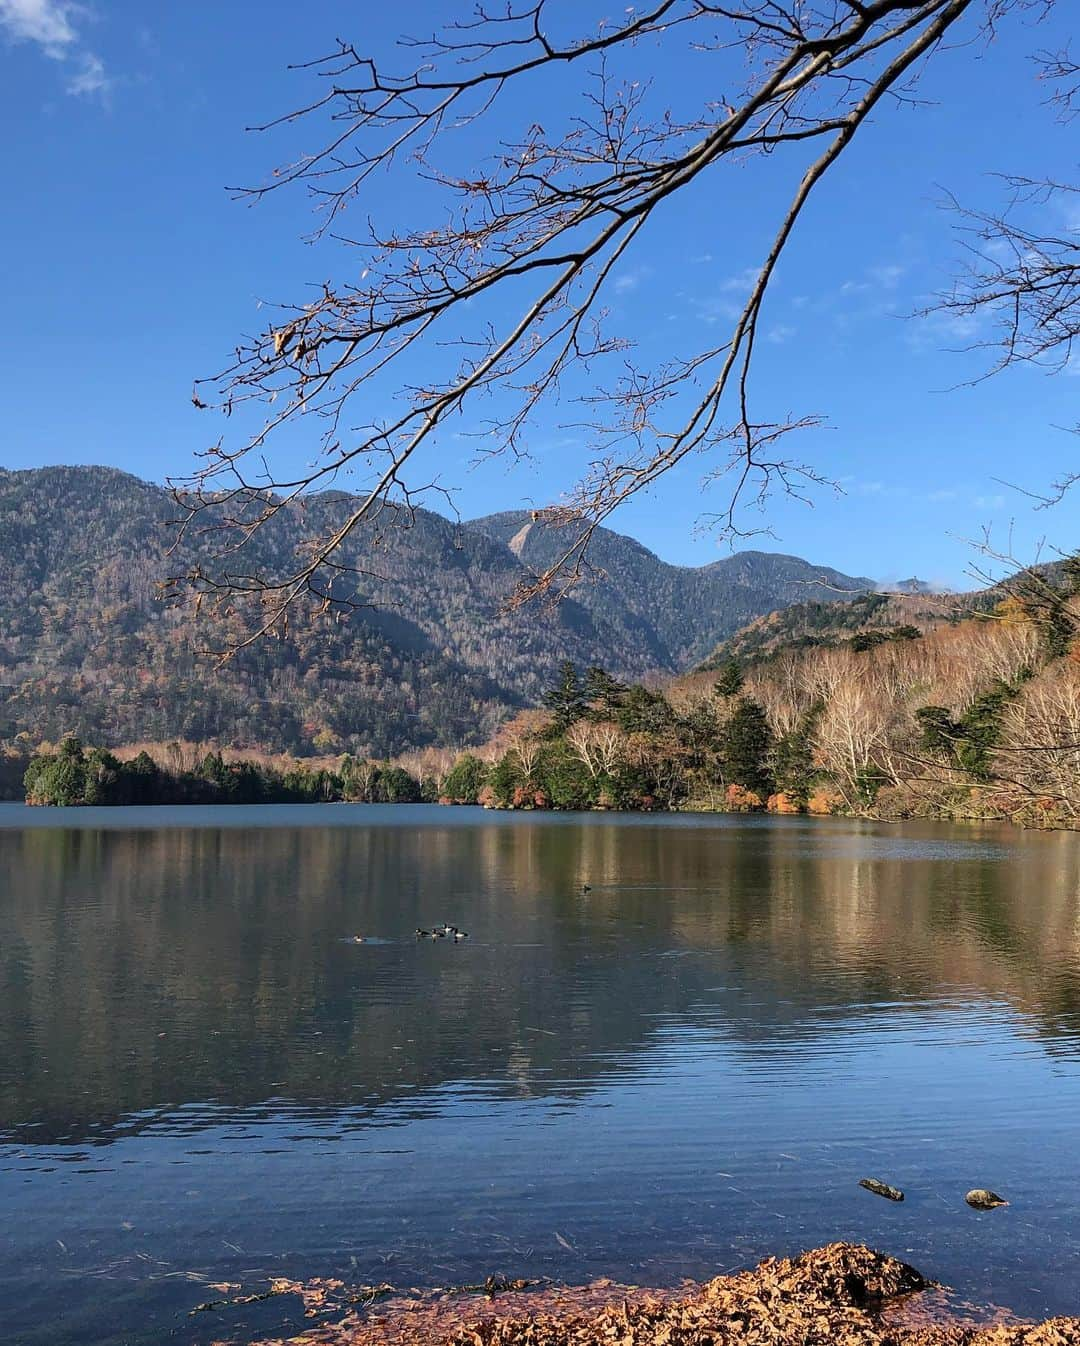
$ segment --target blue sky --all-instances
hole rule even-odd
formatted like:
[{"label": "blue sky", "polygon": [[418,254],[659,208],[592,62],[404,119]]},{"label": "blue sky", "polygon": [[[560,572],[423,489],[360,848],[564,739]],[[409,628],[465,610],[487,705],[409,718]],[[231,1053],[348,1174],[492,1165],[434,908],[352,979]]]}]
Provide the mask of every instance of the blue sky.
[{"label": "blue sky", "polygon": [[[189,470],[193,453],[220,432],[190,406],[191,381],[222,366],[240,335],[266,325],[258,299],[292,300],[343,265],[339,249],[302,241],[312,221],[303,196],[276,194],[254,208],[231,199],[226,187],[259,181],[303,139],[248,134],[243,128],[307,101],[313,80],[285,66],[324,53],[339,34],[376,54],[390,55],[398,31],[423,32],[464,9],[463,0],[421,0],[395,7],[318,0],[303,7],[273,0],[149,5],[132,0],[0,0],[0,98],[5,126],[0,232],[6,317],[3,467],[105,462],[158,481]],[[960,585],[983,525],[1027,559],[1041,536],[1063,549],[1080,544],[1080,496],[1040,514],[1004,481],[1040,490],[1074,463],[1076,438],[1055,427],[1076,423],[1080,378],[1020,369],[968,388],[986,357],[954,353],[972,334],[906,315],[946,282],[959,252],[942,201],[946,189],[975,206],[1000,200],[993,171],[1074,176],[1078,126],[1055,122],[1028,55],[1065,42],[1065,5],[1054,19],[1038,27],[1012,20],[993,44],[941,52],[920,88],[921,107],[882,109],[819,191],[776,279],[755,378],[757,405],[773,414],[820,412],[828,426],[805,436],[797,451],[841,485],[815,493],[813,507],[778,500],[758,522],[775,533],[752,544],[883,578],[923,577]],[[700,190],[689,209],[669,211],[623,266],[612,297],[613,318],[654,357],[712,340],[759,254],[772,188],[767,174],[750,167]],[[469,441],[445,437],[437,471],[465,517],[555,498],[570,482],[580,443],[555,412],[534,430],[534,460],[512,470],[498,463],[474,468]],[[703,462],[691,462],[651,497],[637,501],[612,521],[669,560],[699,565],[727,551],[697,519],[723,503],[702,493]],[[406,175],[377,181],[363,209],[406,217],[424,198]],[[646,53],[658,85],[685,74],[661,53]]]}]

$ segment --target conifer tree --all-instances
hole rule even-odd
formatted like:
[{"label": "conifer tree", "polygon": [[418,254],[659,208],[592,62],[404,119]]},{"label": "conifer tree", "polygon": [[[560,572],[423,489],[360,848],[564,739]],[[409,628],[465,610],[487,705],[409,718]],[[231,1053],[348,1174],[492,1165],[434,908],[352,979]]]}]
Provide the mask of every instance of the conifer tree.
[{"label": "conifer tree", "polygon": [[770,792],[771,783],[768,760],[772,737],[765,711],[758,703],[748,698],[741,698],[728,723],[724,737],[724,754],[729,780],[764,797]]},{"label": "conifer tree", "polygon": [[553,714],[555,728],[561,733],[585,715],[588,707],[588,700],[576,667],[572,661],[566,660],[561,663],[556,684],[543,696],[544,704]]},{"label": "conifer tree", "polygon": [[613,716],[623,704],[628,690],[627,685],[620,682],[600,666],[592,666],[586,672],[584,682],[584,694],[587,701],[595,705],[606,716]]},{"label": "conifer tree", "polygon": [[742,672],[738,662],[735,658],[729,658],[720,668],[718,677],[714,685],[714,691],[717,696],[724,698],[729,698],[738,694],[742,689],[744,680]]}]

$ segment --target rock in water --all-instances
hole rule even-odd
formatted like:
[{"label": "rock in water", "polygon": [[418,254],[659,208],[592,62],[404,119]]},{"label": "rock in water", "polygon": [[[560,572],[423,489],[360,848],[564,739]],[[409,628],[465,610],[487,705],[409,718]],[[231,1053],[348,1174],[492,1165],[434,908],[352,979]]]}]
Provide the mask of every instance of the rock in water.
[{"label": "rock in water", "polygon": [[967,1192],[964,1199],[968,1205],[978,1210],[989,1210],[999,1207],[1006,1206],[1010,1203],[998,1194],[988,1189],[974,1189]]},{"label": "rock in water", "polygon": [[872,1178],[862,1178],[858,1185],[871,1192],[892,1201],[899,1202],[904,1201],[904,1192],[888,1184]]}]

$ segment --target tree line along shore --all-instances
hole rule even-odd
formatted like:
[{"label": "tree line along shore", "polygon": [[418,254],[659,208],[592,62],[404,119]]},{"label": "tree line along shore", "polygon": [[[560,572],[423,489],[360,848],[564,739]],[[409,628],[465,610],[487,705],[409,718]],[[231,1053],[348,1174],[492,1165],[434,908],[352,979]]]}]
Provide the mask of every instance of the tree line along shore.
[{"label": "tree line along shore", "polygon": [[729,659],[660,688],[621,682],[601,668],[563,663],[540,708],[517,713],[483,747],[459,753],[429,747],[386,762],[353,757],[300,759],[174,743],[111,751],[69,737],[31,753],[24,743],[7,747],[0,770],[10,798],[19,775],[27,803],[45,805],[228,804],[324,802],[477,804],[494,809],[731,811],[1010,820],[1026,825],[1073,827],[1080,815],[1080,660],[1073,644],[1076,591],[1067,592],[1056,624],[1019,598],[1007,598],[978,619],[944,623],[925,631],[903,624],[824,647],[784,648],[752,660]]}]

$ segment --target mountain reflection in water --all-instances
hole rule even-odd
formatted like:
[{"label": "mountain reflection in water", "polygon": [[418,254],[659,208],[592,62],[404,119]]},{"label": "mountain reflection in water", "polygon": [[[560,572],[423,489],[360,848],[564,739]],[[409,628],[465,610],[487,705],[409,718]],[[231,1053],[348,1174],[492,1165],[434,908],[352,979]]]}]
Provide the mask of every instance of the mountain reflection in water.
[{"label": "mountain reflection in water", "polygon": [[[198,816],[182,809],[46,816],[0,809],[0,1198],[9,1218],[0,1237],[0,1316],[18,1340],[92,1342],[189,1333],[183,1311],[205,1296],[176,1272],[195,1271],[218,1281],[317,1273],[403,1284],[454,1283],[490,1273],[676,1280],[839,1236],[874,1242],[973,1294],[1032,1312],[1075,1311],[1080,1206],[1072,1176],[1080,1098],[1080,838],[985,829],[739,818],[497,817],[467,809],[279,808]],[[963,1191],[981,1184],[1004,1190],[1012,1206],[980,1217],[963,1206]],[[466,942],[415,940],[413,930],[446,919],[471,932]],[[869,1174],[906,1189],[904,1206],[879,1201],[854,1185]]]}]

